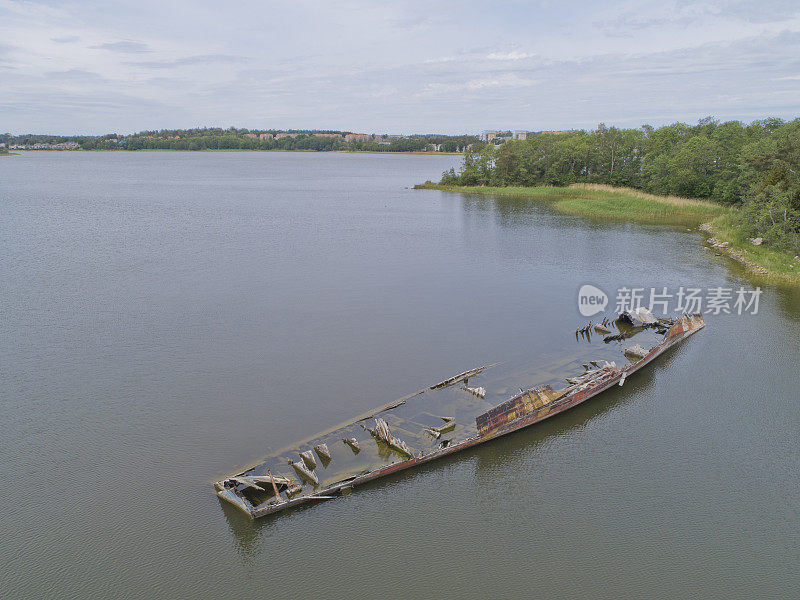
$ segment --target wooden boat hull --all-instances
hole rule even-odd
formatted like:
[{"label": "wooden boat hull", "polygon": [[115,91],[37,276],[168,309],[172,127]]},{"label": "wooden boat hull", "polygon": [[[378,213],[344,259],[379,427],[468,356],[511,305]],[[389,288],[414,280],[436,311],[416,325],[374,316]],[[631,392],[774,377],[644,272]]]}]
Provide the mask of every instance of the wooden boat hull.
[{"label": "wooden boat hull", "polygon": [[[526,412],[493,429],[489,433],[479,434],[435,451],[413,457],[355,476],[346,478],[316,490],[313,494],[302,495],[279,502],[265,503],[255,506],[234,492],[216,483],[219,497],[234,504],[252,518],[258,518],[310,502],[332,498],[352,488],[456,453],[530,426],[560,413],[586,401],[616,385],[622,385],[627,377],[647,365],[666,351],[706,326],[701,314],[683,316],[674,322],[662,341],[650,350],[640,359],[624,368],[619,368],[609,365],[596,371],[594,375],[584,382],[567,387],[559,397],[541,406],[532,407]],[[538,389],[532,388],[514,396],[509,402],[520,399]]]}]

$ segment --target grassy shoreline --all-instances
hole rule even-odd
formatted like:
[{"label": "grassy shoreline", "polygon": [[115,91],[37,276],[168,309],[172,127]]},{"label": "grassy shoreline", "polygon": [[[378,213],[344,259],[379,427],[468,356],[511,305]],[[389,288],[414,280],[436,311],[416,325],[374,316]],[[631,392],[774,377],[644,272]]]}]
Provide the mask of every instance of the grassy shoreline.
[{"label": "grassy shoreline", "polygon": [[512,187],[450,186],[429,182],[415,185],[413,189],[430,189],[466,193],[534,198],[549,202],[559,212],[579,216],[652,224],[692,226],[712,236],[708,241],[715,248],[741,263],[750,271],[768,277],[800,285],[800,261],[787,253],[751,244],[735,225],[735,210],[716,203],[673,196],[658,196],[633,189],[591,184],[577,184],[567,187]]},{"label": "grassy shoreline", "polygon": [[534,187],[495,187],[473,186],[450,186],[427,182],[414,187],[417,189],[431,189],[469,193],[537,198],[551,202],[554,208],[563,213],[590,217],[605,218],[648,223],[658,223],[676,225],[696,225],[727,212],[726,208],[716,203],[673,196],[665,197],[649,194],[629,188],[617,188],[610,186],[595,184],[577,184],[567,187],[540,186]]},{"label": "grassy shoreline", "polygon": [[707,240],[713,248],[727,255],[742,264],[749,270],[772,279],[776,279],[795,284],[800,284],[800,260],[786,252],[776,250],[763,245],[755,246],[745,236],[735,222],[735,211],[730,211],[709,222],[701,225],[700,229],[711,235]]}]

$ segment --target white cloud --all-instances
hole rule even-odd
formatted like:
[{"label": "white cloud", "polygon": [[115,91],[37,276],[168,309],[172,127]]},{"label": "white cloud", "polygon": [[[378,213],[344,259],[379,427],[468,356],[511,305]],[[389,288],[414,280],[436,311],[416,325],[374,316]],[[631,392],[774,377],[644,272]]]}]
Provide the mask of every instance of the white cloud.
[{"label": "white cloud", "polygon": [[514,50],[506,53],[498,52],[494,52],[487,55],[486,58],[492,60],[512,60],[512,61],[525,59],[532,58],[537,55],[533,53],[529,53],[521,52]]},{"label": "white cloud", "polygon": [[56,5],[0,0],[3,37],[0,47],[0,130],[98,133],[199,125],[266,127],[319,127],[369,131],[395,130],[465,132],[491,127],[546,129],[593,126],[602,121],[623,125],[693,119],[710,114],[729,119],[773,115],[791,117],[800,112],[800,40],[800,5],[788,0],[765,0],[757,6],[738,0],[642,0],[599,5],[588,0],[568,5],[511,1],[493,4],[407,1],[383,5],[363,0],[314,3],[305,0],[225,4],[154,0],[131,3],[108,0],[100,11],[95,1],[81,0]]},{"label": "white cloud", "polygon": [[439,82],[429,82],[419,94],[425,96],[433,96],[441,94],[448,94],[459,91],[476,91],[491,88],[519,88],[537,85],[538,81],[531,79],[524,78],[512,73],[507,73],[483,78],[478,78],[470,79],[465,81],[445,83]]},{"label": "white cloud", "polygon": [[127,62],[127,65],[149,69],[157,69],[174,68],[186,66],[197,65],[203,66],[213,63],[242,63],[248,60],[246,57],[221,54],[205,54],[178,58],[171,60],[149,61]]},{"label": "white cloud", "polygon": [[125,41],[109,42],[91,46],[92,49],[98,49],[127,54],[135,54],[152,52],[146,44],[131,40],[123,40]]},{"label": "white cloud", "polygon": [[452,56],[447,57],[435,58],[425,60],[425,63],[430,64],[442,63],[453,62],[457,60],[457,58]]}]

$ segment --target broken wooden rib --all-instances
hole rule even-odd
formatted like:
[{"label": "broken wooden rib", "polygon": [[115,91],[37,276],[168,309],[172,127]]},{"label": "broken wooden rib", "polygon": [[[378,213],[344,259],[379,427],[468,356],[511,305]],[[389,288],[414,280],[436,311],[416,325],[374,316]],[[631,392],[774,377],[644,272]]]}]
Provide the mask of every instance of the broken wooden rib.
[{"label": "broken wooden rib", "polygon": [[375,421],[376,425],[374,429],[367,428],[370,434],[378,440],[384,443],[401,454],[407,457],[413,456],[412,452],[404,441],[392,435],[388,424],[383,418],[376,418]]},{"label": "broken wooden rib", "polygon": [[313,454],[313,453],[310,450],[299,453],[301,458],[307,469],[312,471],[316,468],[317,464]]},{"label": "broken wooden rib", "polygon": [[342,441],[352,449],[354,454],[358,454],[360,451],[360,447],[357,439],[353,437],[349,438],[343,438]]},{"label": "broken wooden rib", "polygon": [[309,483],[315,486],[319,485],[319,480],[316,474],[313,470],[308,469],[306,463],[299,461],[291,461],[290,459],[289,464],[293,468],[299,477]]}]

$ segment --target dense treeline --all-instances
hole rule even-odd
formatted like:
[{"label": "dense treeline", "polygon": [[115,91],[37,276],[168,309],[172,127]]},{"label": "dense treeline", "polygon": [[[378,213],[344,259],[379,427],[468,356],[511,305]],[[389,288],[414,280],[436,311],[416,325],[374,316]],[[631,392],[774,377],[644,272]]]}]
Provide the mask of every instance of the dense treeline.
[{"label": "dense treeline", "polygon": [[[66,142],[76,142],[85,150],[252,150],[309,150],[316,151],[361,150],[384,152],[401,152],[433,150],[436,146],[441,151],[459,151],[478,140],[475,136],[416,135],[406,137],[394,137],[384,136],[368,141],[357,141],[347,142],[345,138],[346,132],[330,131],[289,130],[293,137],[283,137],[276,139],[277,130],[255,130],[231,128],[198,128],[194,129],[145,131],[130,135],[120,135],[113,133],[101,136],[57,136],[28,134],[13,136],[9,134],[0,134],[0,141],[12,145],[31,146],[35,144],[54,144]],[[269,134],[262,138],[260,134]]]},{"label": "dense treeline", "polygon": [[413,135],[397,139],[383,138],[379,140],[360,142],[354,142],[350,144],[351,149],[378,152],[406,152],[423,151],[432,146],[438,147],[439,151],[446,152],[462,152],[469,146],[478,142],[478,138],[474,136],[463,135],[459,136],[434,135]]},{"label": "dense treeline", "polygon": [[498,146],[490,145],[474,146],[466,152],[460,173],[452,169],[443,174],[442,185],[503,186],[567,185],[580,182],[632,187],[657,194],[709,199],[739,208],[738,218],[747,235],[763,237],[766,243],[784,250],[800,253],[800,118],[788,122],[778,119],[767,119],[745,124],[739,121],[721,122],[708,117],[693,126],[678,123],[658,128],[622,129],[600,125],[596,130],[530,134],[527,140],[507,142]]}]

